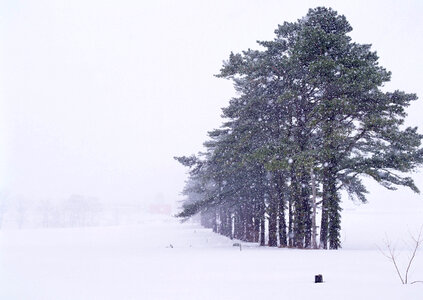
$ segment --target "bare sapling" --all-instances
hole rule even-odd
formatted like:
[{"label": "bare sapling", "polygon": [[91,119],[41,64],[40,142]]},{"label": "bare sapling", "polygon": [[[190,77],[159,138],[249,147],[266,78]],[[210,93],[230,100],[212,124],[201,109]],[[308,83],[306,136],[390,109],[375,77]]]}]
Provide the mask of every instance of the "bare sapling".
[{"label": "bare sapling", "polygon": [[411,245],[411,254],[408,259],[405,270],[402,274],[398,263],[398,254],[395,247],[387,237],[385,241],[385,246],[388,250],[383,250],[379,247],[379,251],[387,258],[392,262],[395,268],[396,272],[402,283],[402,284],[406,284],[423,283],[423,281],[415,281],[409,282],[409,272],[414,262],[419,249],[423,242],[423,237],[422,233],[423,229],[423,226],[422,226],[417,236],[410,233]]}]

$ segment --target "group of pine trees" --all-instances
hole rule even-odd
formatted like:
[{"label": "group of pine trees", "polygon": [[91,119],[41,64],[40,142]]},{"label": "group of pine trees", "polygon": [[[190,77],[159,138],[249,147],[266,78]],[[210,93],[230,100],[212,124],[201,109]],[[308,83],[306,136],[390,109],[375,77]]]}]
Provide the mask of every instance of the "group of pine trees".
[{"label": "group of pine trees", "polygon": [[336,249],[340,247],[341,212],[340,201],[340,189],[345,190],[350,197],[365,203],[367,191],[361,179],[363,175],[372,178],[388,189],[394,189],[398,186],[406,186],[418,192],[413,180],[405,175],[423,163],[423,151],[420,147],[422,136],[415,128],[405,127],[406,107],[418,97],[401,91],[384,92],[381,87],[390,80],[390,73],[378,64],[378,57],[370,46],[352,42],[348,34],[352,29],[344,16],[329,8],[310,9],[306,16],[293,23],[286,22],[275,30],[275,40],[258,42],[261,50],[248,50],[238,54],[231,53],[217,77],[233,80],[237,95],[223,111],[224,122],[221,128],[209,132],[210,140],[205,143],[206,151],[196,156],[175,158],[189,169],[189,178],[183,192],[187,197],[178,216],[186,218],[200,213],[202,225],[226,236],[263,245],[287,247]]}]

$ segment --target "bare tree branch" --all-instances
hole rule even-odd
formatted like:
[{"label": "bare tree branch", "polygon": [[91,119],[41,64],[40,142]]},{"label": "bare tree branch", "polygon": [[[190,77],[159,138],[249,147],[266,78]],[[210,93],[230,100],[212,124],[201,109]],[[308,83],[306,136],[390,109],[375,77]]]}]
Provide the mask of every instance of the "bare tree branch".
[{"label": "bare tree branch", "polygon": [[[419,248],[423,242],[423,224],[417,237],[410,233],[411,240],[413,241],[413,250],[411,255],[409,258],[407,266],[403,277],[401,274],[399,267],[397,263],[397,256],[395,247],[393,246],[388,237],[386,237],[385,244],[386,248],[388,249],[388,253],[387,253],[378,247],[379,251],[394,264],[395,269],[403,285],[404,284],[408,284],[408,275]],[[414,281],[410,284],[419,283],[423,283],[423,281]],[[409,243],[403,242],[407,245]]]},{"label": "bare tree branch", "polygon": [[412,234],[411,237],[414,242],[415,242],[415,246],[411,257],[408,264],[405,274],[405,281],[406,285],[408,281],[408,276],[409,270],[415,257],[420,244],[421,244],[422,240],[422,233],[423,225],[420,229],[418,237],[416,239]]}]

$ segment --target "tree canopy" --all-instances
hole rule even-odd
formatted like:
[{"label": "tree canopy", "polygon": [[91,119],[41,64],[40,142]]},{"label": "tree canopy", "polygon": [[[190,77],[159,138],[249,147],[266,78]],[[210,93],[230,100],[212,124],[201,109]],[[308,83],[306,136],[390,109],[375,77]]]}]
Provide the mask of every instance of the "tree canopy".
[{"label": "tree canopy", "polygon": [[260,50],[249,49],[240,53],[231,53],[216,77],[232,80],[237,94],[223,110],[224,123],[221,128],[209,132],[210,140],[205,143],[206,152],[196,156],[176,158],[184,165],[190,168],[189,178],[184,193],[187,197],[179,217],[188,217],[201,212],[203,224],[222,234],[244,240],[266,243],[265,236],[269,246],[317,247],[316,209],[321,209],[320,230],[320,248],[339,249],[341,223],[340,190],[345,190],[351,198],[366,202],[366,188],[362,181],[363,176],[370,177],[388,189],[394,189],[398,186],[407,186],[415,192],[419,191],[414,182],[407,174],[421,165],[423,158],[421,144],[422,136],[415,127],[404,127],[406,109],[418,96],[400,91],[386,92],[381,87],[390,80],[391,73],[379,65],[377,55],[369,45],[352,42],[348,34],[353,29],[344,16],[329,8],[319,7],[310,10],[306,16],[292,23],[285,22],[275,30],[276,37],[271,41],[259,41]]}]

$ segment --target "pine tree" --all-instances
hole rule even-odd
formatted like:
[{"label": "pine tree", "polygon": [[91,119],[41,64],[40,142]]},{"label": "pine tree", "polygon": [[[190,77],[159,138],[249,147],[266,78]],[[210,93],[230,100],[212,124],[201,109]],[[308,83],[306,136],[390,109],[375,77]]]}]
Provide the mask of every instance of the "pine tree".
[{"label": "pine tree", "polygon": [[371,46],[354,43],[348,35],[352,28],[345,17],[330,9],[318,6],[297,22],[281,24],[275,32],[277,37],[272,41],[258,42],[263,50],[248,50],[238,54],[231,53],[217,76],[232,80],[239,96],[232,99],[223,112],[225,121],[222,128],[209,133],[211,140],[205,143],[208,152],[201,157],[180,157],[179,161],[190,168],[190,180],[186,188],[187,199],[179,216],[188,217],[200,211],[207,219],[205,223],[226,235],[248,241],[259,241],[264,246],[266,217],[268,221],[269,246],[279,246],[313,247],[315,196],[321,196],[320,248],[340,248],[341,212],[339,189],[345,189],[350,197],[366,202],[367,191],[360,178],[363,174],[369,176],[387,188],[394,189],[400,184],[418,192],[413,180],[405,175],[423,163],[423,151],[420,147],[422,138],[415,128],[404,128],[405,109],[417,96],[398,91],[391,93],[382,91],[381,86],[390,80],[390,73],[378,64],[378,55],[371,50]]}]

